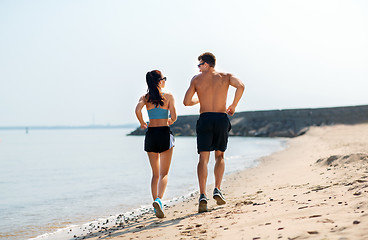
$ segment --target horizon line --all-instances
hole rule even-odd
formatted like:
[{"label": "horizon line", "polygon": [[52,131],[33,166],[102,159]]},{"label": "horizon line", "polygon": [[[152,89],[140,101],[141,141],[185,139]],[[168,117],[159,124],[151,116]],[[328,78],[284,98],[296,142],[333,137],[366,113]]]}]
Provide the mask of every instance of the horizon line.
[{"label": "horizon line", "polygon": [[[13,129],[32,129],[30,128],[37,129],[56,129],[79,128],[128,128],[139,127],[139,124],[133,123],[127,123],[125,124],[98,124],[76,125],[32,125],[4,126],[0,126],[0,130]],[[344,106],[324,107],[320,107],[290,108],[279,109],[259,110],[253,110],[241,111],[235,113],[254,112],[277,111],[279,111],[300,110],[321,109],[326,109],[343,108],[360,107],[364,107],[368,106],[368,104],[364,104],[360,105],[350,105]],[[177,117],[186,116],[192,116],[199,115],[199,112],[198,114],[180,115]]]}]

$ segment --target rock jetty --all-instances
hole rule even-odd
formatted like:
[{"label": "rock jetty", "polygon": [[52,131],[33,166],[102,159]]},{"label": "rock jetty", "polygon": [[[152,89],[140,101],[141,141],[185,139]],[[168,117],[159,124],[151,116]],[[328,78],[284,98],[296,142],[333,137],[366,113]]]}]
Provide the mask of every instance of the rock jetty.
[{"label": "rock jetty", "polygon": [[[234,116],[230,117],[232,128],[229,135],[236,136],[267,137],[290,137],[288,138],[299,136],[307,132],[310,126],[317,126],[341,124],[355,124],[368,122],[368,105],[361,105],[359,106],[349,106],[343,107],[321,108],[290,109],[280,110],[252,111],[237,112]],[[176,122],[171,127],[171,131],[177,136],[195,136],[196,134],[195,129],[197,120],[199,115],[186,115],[184,116],[179,116]],[[146,130],[138,128],[128,135],[144,135]]]}]

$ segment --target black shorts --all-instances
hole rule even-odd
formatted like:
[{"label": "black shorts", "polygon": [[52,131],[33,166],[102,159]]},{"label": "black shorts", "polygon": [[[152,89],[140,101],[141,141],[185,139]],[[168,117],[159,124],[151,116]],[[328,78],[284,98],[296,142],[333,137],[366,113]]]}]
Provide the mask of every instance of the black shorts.
[{"label": "black shorts", "polygon": [[148,129],[145,136],[145,141],[144,150],[147,152],[151,152],[160,153],[165,151],[173,147],[174,147],[174,143],[175,141],[173,135],[168,126],[164,126],[160,127],[148,127]]},{"label": "black shorts", "polygon": [[202,151],[209,151],[218,150],[224,152],[227,148],[228,138],[229,132],[231,129],[231,125],[228,117],[226,113],[206,112],[207,113],[202,113],[197,121],[196,129],[197,137],[197,150],[199,154]]}]

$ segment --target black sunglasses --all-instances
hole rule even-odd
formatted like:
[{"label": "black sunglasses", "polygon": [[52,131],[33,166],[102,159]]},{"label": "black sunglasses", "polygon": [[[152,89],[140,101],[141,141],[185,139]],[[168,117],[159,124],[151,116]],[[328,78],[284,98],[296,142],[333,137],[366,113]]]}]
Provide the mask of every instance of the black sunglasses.
[{"label": "black sunglasses", "polygon": [[200,66],[205,64],[205,62],[203,62],[197,65],[199,68]]},{"label": "black sunglasses", "polygon": [[162,80],[166,81],[168,79],[165,77],[161,78],[158,80]]}]

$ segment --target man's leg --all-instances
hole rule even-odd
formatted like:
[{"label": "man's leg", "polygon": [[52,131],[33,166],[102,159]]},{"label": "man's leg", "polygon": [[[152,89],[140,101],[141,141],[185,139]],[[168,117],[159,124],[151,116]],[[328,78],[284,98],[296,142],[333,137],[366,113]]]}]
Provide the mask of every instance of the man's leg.
[{"label": "man's leg", "polygon": [[215,188],[213,193],[213,197],[216,201],[218,205],[221,205],[226,204],[225,198],[224,198],[220,189],[225,167],[224,158],[224,152],[220,151],[216,151],[215,154],[215,159],[216,161],[214,170],[215,180]]},{"label": "man's leg", "polygon": [[215,183],[215,187],[219,189],[220,189],[221,183],[223,178],[225,167],[224,156],[224,152],[220,151],[215,151],[215,159],[216,161],[214,169]]},{"label": "man's leg", "polygon": [[200,152],[199,161],[197,168],[198,182],[199,180],[200,196],[199,200],[198,211],[200,213],[209,211],[208,210],[207,205],[206,188],[206,184],[208,172],[208,167],[207,169],[210,153],[211,152]]},{"label": "man's leg", "polygon": [[206,194],[206,184],[208,172],[208,165],[210,153],[209,151],[202,151],[204,152],[200,152],[199,158],[199,162],[197,166],[197,170],[198,180],[199,182],[200,194]]}]

